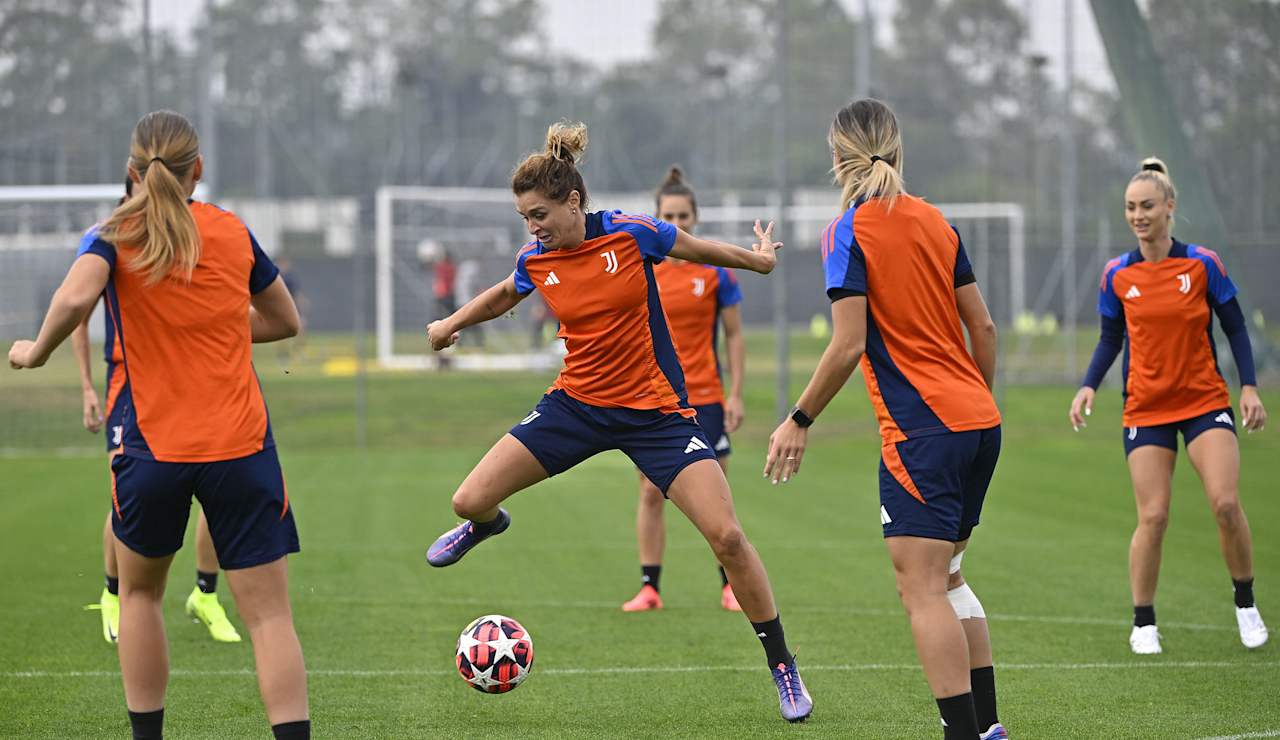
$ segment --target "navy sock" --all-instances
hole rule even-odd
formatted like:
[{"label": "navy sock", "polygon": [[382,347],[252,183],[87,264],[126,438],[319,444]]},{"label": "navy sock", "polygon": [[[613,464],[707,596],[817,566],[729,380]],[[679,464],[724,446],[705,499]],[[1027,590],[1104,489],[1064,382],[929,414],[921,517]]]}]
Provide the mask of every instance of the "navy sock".
[{"label": "navy sock", "polygon": [[105,578],[105,585],[107,592],[113,595],[118,595],[119,587],[119,578],[106,575]]},{"label": "navy sock", "polygon": [[473,530],[476,535],[483,537],[488,535],[494,531],[502,520],[502,514],[500,509],[498,516],[489,521],[483,522],[471,520]]},{"label": "navy sock", "polygon": [[765,650],[769,667],[773,668],[781,664],[789,664],[795,659],[787,647],[783,628],[779,616],[775,616],[772,620],[760,623],[751,622],[753,627]]},{"label": "navy sock", "polygon": [[218,575],[216,571],[211,573],[197,570],[197,574],[196,583],[197,587],[202,593],[209,594],[216,592],[217,582]]},{"label": "navy sock", "polygon": [[310,720],[301,720],[299,721],[289,722],[277,724],[272,726],[273,735],[276,740],[309,740],[310,736]]},{"label": "navy sock", "polygon": [[996,704],[996,691],[993,666],[971,669],[971,684],[974,703],[979,728],[983,731],[998,723]]},{"label": "navy sock", "polygon": [[722,587],[729,585],[728,577],[722,565],[718,569],[719,573],[722,583]]},{"label": "navy sock", "polygon": [[659,584],[662,565],[642,565],[642,583],[653,587],[655,591],[660,591],[660,586]]},{"label": "navy sock", "polygon": [[134,740],[160,740],[163,736],[163,722],[164,708],[150,712],[128,712]]},{"label": "navy sock", "polygon": [[1138,606],[1134,605],[1134,626],[1138,627],[1151,626],[1156,624],[1154,605]]},{"label": "navy sock", "polygon": [[956,696],[936,699],[937,704],[944,724],[944,740],[973,740],[979,736],[977,725],[976,712],[972,692]]},{"label": "navy sock", "polygon": [[1237,608],[1247,608],[1255,606],[1253,590],[1254,579],[1250,578],[1246,580],[1233,580],[1234,595],[1235,603]]}]

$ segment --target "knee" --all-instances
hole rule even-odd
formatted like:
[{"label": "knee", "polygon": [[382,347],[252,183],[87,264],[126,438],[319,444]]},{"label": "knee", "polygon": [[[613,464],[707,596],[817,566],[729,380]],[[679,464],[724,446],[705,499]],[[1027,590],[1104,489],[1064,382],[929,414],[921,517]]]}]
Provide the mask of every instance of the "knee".
[{"label": "knee", "polygon": [[1165,509],[1153,509],[1151,510],[1144,510],[1139,512],[1139,527],[1158,537],[1162,537],[1168,527],[1168,511]]},{"label": "knee", "polygon": [[722,563],[735,560],[741,556],[749,546],[741,527],[736,525],[727,527],[708,538],[715,554]]},{"label": "knee", "polygon": [[665,499],[661,491],[652,483],[646,480],[641,483],[640,498],[640,506],[647,510],[654,511],[652,510],[661,511],[665,503]]},{"label": "knee", "polygon": [[1235,524],[1239,521],[1242,511],[1238,497],[1234,495],[1216,497],[1212,502],[1212,507],[1213,513],[1217,521],[1220,526],[1230,526]]},{"label": "knee", "polygon": [[452,506],[455,513],[458,517],[465,519],[471,519],[483,512],[477,507],[474,497],[470,496],[467,490],[461,488],[453,495],[452,502]]}]

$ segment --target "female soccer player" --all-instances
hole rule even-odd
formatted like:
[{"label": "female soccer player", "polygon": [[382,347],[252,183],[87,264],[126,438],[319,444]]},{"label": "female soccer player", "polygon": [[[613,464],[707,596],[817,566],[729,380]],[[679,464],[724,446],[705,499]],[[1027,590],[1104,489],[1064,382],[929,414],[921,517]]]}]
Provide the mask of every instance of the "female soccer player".
[{"label": "female soccer player", "polygon": [[[727,269],[669,258],[653,267],[684,374],[688,398],[697,413],[696,418],[725,473],[731,449],[728,434],[736,431],[743,419],[742,381],[744,376],[745,357],[740,308],[741,292],[736,278]],[[662,556],[665,544],[664,503],[662,492],[641,473],[637,528],[642,575],[642,589],[621,608],[628,612],[660,609],[663,605],[659,594]],[[682,169],[673,165],[654,197],[658,217],[691,235],[698,220],[695,192],[684,181]],[[716,343],[717,324],[723,324],[729,360],[730,389],[726,397],[721,382]],[[723,567],[719,567],[722,608],[732,611],[741,611]]]},{"label": "female soccer player", "polygon": [[161,606],[168,566],[181,545],[193,492],[206,511],[213,540],[253,643],[262,697],[276,738],[309,737],[305,670],[288,603],[286,554],[298,551],[298,540],[260,388],[251,363],[251,340],[267,341],[294,336],[300,323],[293,301],[274,267],[242,222],[231,213],[190,199],[203,168],[194,127],[178,113],[158,110],[142,118],[133,131],[128,169],[137,191],[97,229],[95,239],[85,245],[56,293],[36,341],[15,341],[8,354],[13,368],[39,368],[91,310],[103,291],[120,341],[124,381],[117,403],[122,404],[121,453],[112,459],[112,519],[120,577],[119,658],[134,738],[161,737],[169,662]]},{"label": "female soccer player", "polygon": [[440,536],[428,550],[427,561],[437,568],[453,564],[484,539],[505,532],[512,519],[499,504],[513,494],[605,450],[621,449],[650,481],[680,508],[709,542],[763,645],[778,689],[781,713],[789,721],[804,720],[813,706],[786,643],[765,568],[736,520],[729,485],[686,397],[683,377],[660,300],[653,266],[667,257],[770,273],[776,260],[771,228],[756,227],[758,242],[751,251],[693,237],[665,221],[613,211],[587,212],[588,192],[576,165],[588,142],[586,125],[557,123],[548,128],[545,152],[531,154],[516,168],[511,182],[517,208],[534,240],[519,251],[514,272],[448,317],[428,325],[428,337],[435,351],[452,345],[464,328],[504,315],[537,288],[559,320],[568,351],[562,372],[534,410],[497,442],[460,485],[452,500],[455,513],[467,520]]},{"label": "female soccer player", "polygon": [[[807,429],[846,382],[859,359],[881,430],[880,521],[924,672],[942,715],[946,738],[1007,738],[997,718],[992,653],[983,607],[959,573],[962,555],[979,517],[1000,449],[1000,415],[989,389],[995,377],[996,332],[958,234],[934,207],[904,191],[901,172],[904,151],[894,113],[881,101],[864,98],[838,111],[827,136],[844,211],[822,235],[822,256],[833,317],[833,338],[793,411],[771,436],[764,472],[775,484],[799,472],[807,442]],[[972,349],[966,348],[962,324],[968,329]]]},{"label": "female soccer player", "polygon": [[1235,287],[1217,254],[1201,246],[1184,244],[1171,236],[1177,194],[1163,161],[1153,158],[1144,160],[1124,191],[1125,216],[1138,241],[1138,248],[1108,262],[1103,272],[1099,302],[1102,334],[1083,382],[1069,409],[1070,422],[1078,430],[1091,412],[1096,390],[1123,346],[1126,351],[1124,370],[1124,447],[1136,499],[1138,522],[1130,546],[1129,567],[1135,618],[1129,641],[1134,654],[1162,653],[1154,607],[1163,538],[1167,525],[1179,431],[1183,437],[1188,457],[1200,477],[1218,524],[1220,543],[1233,584],[1239,637],[1248,649],[1265,644],[1269,634],[1254,602],[1251,532],[1238,496],[1239,453],[1229,392],[1216,363],[1211,311],[1217,314],[1232,349],[1241,383],[1240,412],[1246,431],[1261,431],[1267,416],[1257,390],[1251,345]]},{"label": "female soccer player", "polygon": [[[104,417],[100,400],[93,383],[89,344],[88,316],[73,330],[71,338],[82,385],[83,425],[91,433],[97,433],[106,421],[106,443],[108,455],[113,456],[119,452],[123,409],[117,402],[119,390],[123,387],[124,375],[117,367],[122,360],[120,347],[109,310],[104,312],[104,358],[106,365],[106,413]],[[219,566],[204,513],[200,509],[196,533],[196,583],[185,604],[185,613],[206,625],[212,638],[219,642],[241,642],[241,637],[230,622],[217,597],[216,589]],[[103,551],[105,582],[98,604],[86,608],[97,608],[101,614],[104,640],[113,645],[117,642],[119,620],[118,571],[112,528],[112,513],[109,509],[105,520],[103,534]],[[132,194],[132,179],[125,178],[125,194],[117,205],[123,204]],[[90,244],[95,237],[92,228],[84,237]]]}]

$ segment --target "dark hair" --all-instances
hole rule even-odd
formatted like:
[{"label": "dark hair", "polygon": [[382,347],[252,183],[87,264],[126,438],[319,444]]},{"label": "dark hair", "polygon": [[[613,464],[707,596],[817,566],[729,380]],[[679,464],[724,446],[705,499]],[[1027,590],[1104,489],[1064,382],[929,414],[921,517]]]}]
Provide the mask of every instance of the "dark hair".
[{"label": "dark hair", "polygon": [[685,181],[683,172],[679,165],[672,165],[663,181],[655,192],[655,211],[660,210],[661,199],[665,196],[679,196],[686,197],[689,201],[696,218],[698,209],[694,191]]},{"label": "dark hair", "polygon": [[580,206],[585,212],[588,202],[588,195],[585,183],[576,165],[585,151],[588,141],[587,126],[581,122],[573,123],[562,121],[551,125],[548,130],[544,152],[529,154],[514,170],[511,183],[513,194],[518,195],[534,190],[557,202],[564,202],[575,189],[580,194]]}]

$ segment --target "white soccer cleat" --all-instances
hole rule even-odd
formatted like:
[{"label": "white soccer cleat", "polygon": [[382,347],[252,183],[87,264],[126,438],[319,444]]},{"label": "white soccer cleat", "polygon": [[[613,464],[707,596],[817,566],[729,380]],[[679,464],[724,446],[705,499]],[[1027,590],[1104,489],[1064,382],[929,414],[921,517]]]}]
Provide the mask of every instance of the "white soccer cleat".
[{"label": "white soccer cleat", "polygon": [[1142,655],[1162,654],[1162,648],[1160,642],[1160,637],[1156,625],[1140,626],[1133,627],[1130,637],[1130,645],[1133,653]]},{"label": "white soccer cleat", "polygon": [[1268,630],[1261,618],[1259,611],[1256,607],[1236,608],[1236,614],[1240,637],[1242,644],[1249,649],[1254,649],[1260,647],[1268,641]]}]

